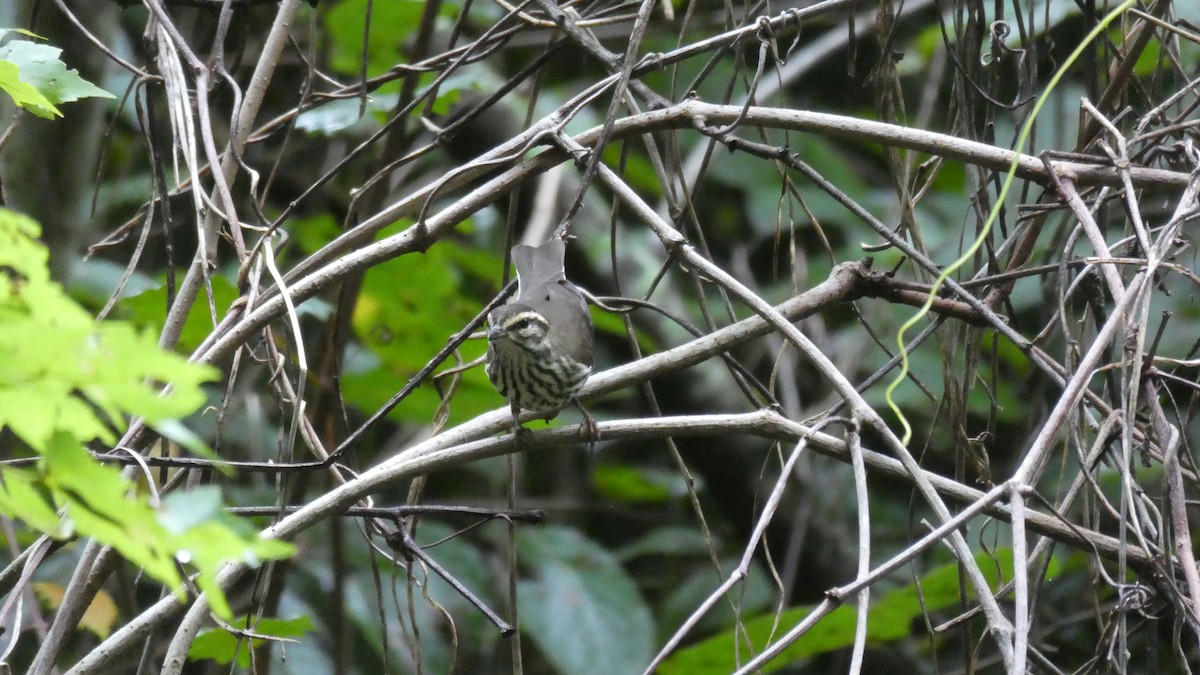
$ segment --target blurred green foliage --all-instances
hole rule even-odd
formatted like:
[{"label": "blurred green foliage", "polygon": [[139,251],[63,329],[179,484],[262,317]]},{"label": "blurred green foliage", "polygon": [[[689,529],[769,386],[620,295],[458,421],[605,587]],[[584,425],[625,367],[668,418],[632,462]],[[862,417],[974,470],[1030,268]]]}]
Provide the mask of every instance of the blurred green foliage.
[{"label": "blurred green foliage", "polygon": [[38,242],[39,228],[31,219],[0,208],[0,320],[6,327],[0,334],[0,429],[10,429],[39,460],[31,470],[0,466],[0,511],[56,538],[90,537],[112,547],[183,599],[184,587],[178,563],[196,570],[196,584],[209,594],[214,611],[227,618],[232,613],[215,576],[226,563],[238,561],[256,565],[262,560],[289,556],[294,548],[285,542],[259,539],[257,531],[224,512],[218,490],[213,487],[171,494],[162,500],[139,493],[134,483],[117,468],[97,462],[84,446],[95,439],[112,446],[131,419],[142,420],[170,440],[182,438],[197,450],[203,447],[177,420],[206,401],[200,385],[217,377],[215,368],[188,363],[180,357],[158,349],[154,334],[117,321],[97,322],[49,279],[46,248]]}]

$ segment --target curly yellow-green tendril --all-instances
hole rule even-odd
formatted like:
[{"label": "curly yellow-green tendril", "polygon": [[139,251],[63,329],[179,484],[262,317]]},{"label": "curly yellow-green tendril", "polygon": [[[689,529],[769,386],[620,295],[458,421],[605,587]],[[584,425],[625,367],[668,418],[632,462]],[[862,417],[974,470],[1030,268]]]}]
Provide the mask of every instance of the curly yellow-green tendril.
[{"label": "curly yellow-green tendril", "polygon": [[928,313],[939,289],[946,279],[960,268],[980,249],[996,219],[1015,176],[1021,150],[1027,142],[1034,122],[1049,95],[1057,85],[1066,71],[1082,54],[1089,44],[1119,16],[1135,4],[1136,0],[1126,0],[1098,22],[1054,74],[1044,90],[1037,99],[1017,138],[1016,151],[994,203],[979,235],[962,255],[942,271],[934,281],[926,301],[916,314],[902,325],[897,334],[897,343],[901,357],[901,367],[897,376],[885,390],[885,400],[904,428],[901,442],[907,447],[912,435],[911,426],[893,399],[893,392],[906,379],[909,368],[908,355],[904,342],[904,334]]}]

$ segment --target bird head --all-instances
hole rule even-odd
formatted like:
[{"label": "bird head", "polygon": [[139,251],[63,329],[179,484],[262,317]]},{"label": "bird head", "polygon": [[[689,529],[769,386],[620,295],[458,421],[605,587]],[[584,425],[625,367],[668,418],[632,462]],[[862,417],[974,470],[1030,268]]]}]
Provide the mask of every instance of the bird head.
[{"label": "bird head", "polygon": [[549,325],[545,318],[536,311],[516,305],[509,305],[494,311],[489,318],[488,341],[493,342],[507,340],[529,351],[538,351],[545,347]]}]

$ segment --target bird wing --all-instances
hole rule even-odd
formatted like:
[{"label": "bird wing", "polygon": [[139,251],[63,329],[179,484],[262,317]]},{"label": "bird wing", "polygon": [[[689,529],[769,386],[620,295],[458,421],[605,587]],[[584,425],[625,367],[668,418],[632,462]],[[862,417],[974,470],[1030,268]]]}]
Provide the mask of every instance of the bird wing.
[{"label": "bird wing", "polygon": [[523,301],[544,317],[556,342],[556,348],[581,363],[591,365],[594,359],[594,329],[585,298],[577,287],[565,280],[544,284],[537,288],[533,296]]}]

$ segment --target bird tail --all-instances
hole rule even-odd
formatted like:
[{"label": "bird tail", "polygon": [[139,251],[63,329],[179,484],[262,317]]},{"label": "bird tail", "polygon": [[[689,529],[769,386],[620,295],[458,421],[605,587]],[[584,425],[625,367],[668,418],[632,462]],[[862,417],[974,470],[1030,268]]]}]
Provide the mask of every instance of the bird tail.
[{"label": "bird tail", "polygon": [[516,269],[518,280],[518,299],[523,298],[525,294],[547,283],[553,283],[565,279],[565,243],[561,238],[554,237],[539,246],[517,245],[512,248],[512,256]]}]

